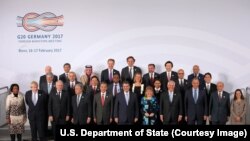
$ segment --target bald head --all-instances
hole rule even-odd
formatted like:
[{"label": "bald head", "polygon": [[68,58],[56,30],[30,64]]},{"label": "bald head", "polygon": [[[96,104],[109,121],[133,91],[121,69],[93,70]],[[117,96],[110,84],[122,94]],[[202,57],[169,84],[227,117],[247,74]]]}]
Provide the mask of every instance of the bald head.
[{"label": "bald head", "polygon": [[217,84],[217,90],[220,92],[224,90],[224,83],[221,81],[220,80]]},{"label": "bald head", "polygon": [[63,81],[59,80],[56,82],[56,87],[57,91],[62,91],[63,89]]},{"label": "bald head", "polygon": [[45,74],[52,73],[52,67],[50,66],[46,66],[45,69]]}]

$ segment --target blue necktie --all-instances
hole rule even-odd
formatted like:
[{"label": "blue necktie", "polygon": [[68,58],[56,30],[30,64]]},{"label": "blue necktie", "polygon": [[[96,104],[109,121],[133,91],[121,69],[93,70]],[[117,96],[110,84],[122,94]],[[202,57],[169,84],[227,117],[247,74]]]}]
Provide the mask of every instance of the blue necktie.
[{"label": "blue necktie", "polygon": [[194,96],[195,104],[197,102],[198,94],[197,95],[197,90],[195,88],[194,92]]}]

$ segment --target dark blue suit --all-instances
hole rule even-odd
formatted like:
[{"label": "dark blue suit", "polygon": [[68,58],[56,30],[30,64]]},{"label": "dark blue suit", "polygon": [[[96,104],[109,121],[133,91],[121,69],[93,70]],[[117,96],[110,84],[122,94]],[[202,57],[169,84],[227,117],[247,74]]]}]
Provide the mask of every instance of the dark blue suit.
[{"label": "dark blue suit", "polygon": [[198,125],[200,125],[204,124],[204,116],[206,116],[208,115],[207,98],[204,92],[204,91],[199,90],[198,94],[198,98],[196,102],[195,101],[193,95],[193,89],[188,89],[190,90],[186,91],[185,98],[185,114],[187,117],[187,123],[192,125],[195,124],[196,121]]},{"label": "dark blue suit", "polygon": [[138,101],[135,93],[129,92],[129,101],[127,106],[126,102],[125,95],[123,91],[117,95],[115,100],[114,115],[115,118],[118,118],[118,124],[122,125],[127,124],[133,124],[135,118],[138,118],[139,114],[139,112]]},{"label": "dark blue suit", "polygon": [[38,90],[38,99],[36,104],[35,106],[32,100],[32,91],[30,90],[26,92],[25,97],[26,103],[29,107],[28,113],[28,117],[32,134],[32,140],[37,140],[37,132],[39,135],[39,137],[41,141],[45,140],[46,134],[46,124],[48,123],[47,120],[48,116],[47,115],[48,95],[41,90]]},{"label": "dark blue suit", "polygon": [[224,91],[223,90],[222,97],[223,98],[219,98],[218,91],[211,93],[209,108],[209,113],[211,116],[212,124],[218,124],[225,125],[227,121],[229,116],[230,116],[230,100],[229,93],[228,93]]}]

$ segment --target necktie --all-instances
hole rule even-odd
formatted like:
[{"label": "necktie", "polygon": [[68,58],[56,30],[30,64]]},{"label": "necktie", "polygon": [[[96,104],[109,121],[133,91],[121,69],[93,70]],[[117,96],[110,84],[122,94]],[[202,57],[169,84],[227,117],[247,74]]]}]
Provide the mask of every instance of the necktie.
[{"label": "necktie", "polygon": [[208,84],[206,88],[207,92],[208,94],[210,90],[210,86]]},{"label": "necktie", "polygon": [[154,81],[153,73],[151,73],[150,76],[151,85],[153,85]]},{"label": "necktie", "polygon": [[50,94],[52,88],[51,83],[48,83],[48,94]]},{"label": "necktie", "polygon": [[172,104],[173,99],[173,95],[170,91],[169,95],[170,97],[170,101]]},{"label": "necktie", "polygon": [[183,88],[183,79],[179,80],[181,81],[181,85]]},{"label": "necktie", "polygon": [[129,70],[129,74],[131,79],[133,79],[132,74],[132,68],[130,66]]},{"label": "necktie", "polygon": [[77,95],[77,108],[79,106],[80,100],[80,95]]},{"label": "necktie", "polygon": [[73,89],[73,82],[69,82],[72,84],[70,84],[70,88]]},{"label": "necktie", "polygon": [[219,92],[219,98],[221,101],[222,97],[222,92]]},{"label": "necktie", "polygon": [[61,92],[58,92],[59,99],[61,99]]},{"label": "necktie", "polygon": [[168,81],[170,81],[171,77],[169,72],[167,72],[167,77]]},{"label": "necktie", "polygon": [[198,94],[196,88],[194,91],[194,96],[195,104],[197,102]]},{"label": "necktie", "polygon": [[128,104],[129,98],[129,94],[127,92],[125,95],[126,101],[127,106]]},{"label": "necktie", "polygon": [[112,82],[112,70],[110,70],[109,77],[110,82]]},{"label": "necktie", "polygon": [[101,102],[102,106],[104,106],[105,98],[103,93],[101,97]]},{"label": "necktie", "polygon": [[117,89],[117,84],[115,84],[114,91],[114,95],[116,96],[118,94]]},{"label": "necktie", "polygon": [[65,73],[66,79],[67,81],[68,79],[68,73]]},{"label": "necktie", "polygon": [[96,92],[96,87],[94,85],[93,89],[93,93],[95,96]]},{"label": "necktie", "polygon": [[33,104],[36,105],[37,101],[37,94],[35,93],[33,93]]}]

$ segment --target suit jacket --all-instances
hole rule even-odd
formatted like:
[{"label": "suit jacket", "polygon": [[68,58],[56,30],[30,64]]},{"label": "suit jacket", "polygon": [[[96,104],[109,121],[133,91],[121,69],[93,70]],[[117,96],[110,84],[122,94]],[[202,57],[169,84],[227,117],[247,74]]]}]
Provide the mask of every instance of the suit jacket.
[{"label": "suit jacket", "polygon": [[170,101],[169,92],[167,91],[163,93],[162,94],[160,98],[160,115],[163,115],[163,124],[167,124],[171,122],[178,122],[178,117],[179,115],[183,115],[182,100],[181,95],[178,91],[173,93],[173,99],[171,103]]},{"label": "suit jacket", "polygon": [[[130,83],[131,86],[133,83],[133,78],[131,79],[130,76],[129,71],[129,67],[127,66],[128,67],[124,67],[121,72],[121,78],[122,82],[127,81]],[[134,71],[133,75],[134,74],[133,76],[134,77],[136,73],[142,73],[141,69],[139,67],[135,66],[133,67]]]},{"label": "suit jacket", "polygon": [[184,82],[182,87],[179,81],[179,79],[178,79],[175,86],[175,89],[181,93],[183,105],[183,116],[185,116],[185,103],[184,105],[185,99],[185,95],[186,91],[192,87],[188,80],[184,79]]},{"label": "suit jacket", "polygon": [[160,98],[162,94],[163,93],[165,92],[161,89],[158,91],[157,92],[154,88],[154,97],[155,95],[159,104],[160,102]]},{"label": "suit jacket", "polygon": [[[202,90],[204,86],[205,82],[204,79],[204,75],[200,73],[199,72],[198,78],[200,83],[199,87],[201,91]],[[192,83],[192,81],[194,77],[194,74],[190,74],[189,76],[188,74],[188,80],[191,85]]]},{"label": "suit jacket", "polygon": [[[167,91],[167,85],[168,81],[167,76],[167,72],[166,71],[162,73],[161,72],[160,77],[162,90]],[[170,80],[172,80],[176,82],[178,81],[178,76],[176,72],[174,71],[171,72],[171,76]]]},{"label": "suit jacket", "polygon": [[230,116],[230,98],[229,93],[228,93],[224,91],[223,92],[221,100],[218,95],[218,91],[216,91],[212,93],[210,98],[209,111],[209,115],[211,115],[211,120],[214,122],[227,122],[228,118],[226,118]]},{"label": "suit jacket", "polygon": [[65,73],[64,73],[60,75],[59,76],[59,80],[63,81],[63,83],[65,83],[70,80],[67,78]]},{"label": "suit jacket", "polygon": [[49,95],[54,91],[55,91],[56,87],[55,89],[55,82],[52,82],[52,87],[50,93],[48,93],[48,85],[47,80],[46,82],[42,82],[40,85],[39,89],[41,90],[45,93]]},{"label": "suit jacket", "polygon": [[127,106],[126,102],[125,95],[123,91],[117,95],[115,100],[114,115],[115,118],[118,118],[118,123],[121,124],[133,124],[135,118],[138,118],[139,114],[139,108],[138,101],[135,93],[129,92],[129,101]]},{"label": "suit jacket", "polygon": [[78,107],[77,104],[77,95],[74,95],[71,100],[72,106],[72,110],[73,108],[72,114],[74,121],[73,123],[76,124],[82,125],[87,124],[87,118],[90,117],[91,119],[92,115],[92,103],[91,103],[89,94],[82,94]]},{"label": "suit jacket", "polygon": [[193,121],[197,120],[198,121],[203,121],[204,118],[203,117],[208,115],[208,113],[207,98],[204,91],[200,90],[199,90],[197,102],[195,104],[195,101],[193,97],[193,90],[192,88],[187,91],[186,90],[185,99],[185,114],[188,118],[188,121]]},{"label": "suit jacket", "polygon": [[93,106],[94,95],[98,94],[100,91],[100,86],[98,85],[95,92],[94,93],[93,86],[91,85],[89,86],[87,86],[86,93],[89,94],[91,103]]},{"label": "suit jacket", "polygon": [[[43,75],[41,76],[40,77],[39,84],[39,88],[40,88],[42,83],[47,83],[46,76],[47,75]],[[53,75],[53,82],[56,83],[54,82],[58,81],[58,77],[55,75]]]},{"label": "suit jacket", "polygon": [[154,87],[154,82],[155,80],[160,78],[160,75],[158,73],[154,72],[154,77],[153,82],[151,82],[150,75],[149,73],[144,74],[143,77],[143,84],[146,86],[144,87],[150,86]]},{"label": "suit jacket", "polygon": [[[110,70],[106,69],[102,71],[101,74],[101,82],[107,82],[105,83],[110,84],[113,82],[109,80],[109,71]],[[116,74],[118,74],[120,77],[120,72],[118,70],[114,69],[113,70],[113,75]]]},{"label": "suit jacket", "polygon": [[210,87],[209,93],[206,88],[206,83],[203,88],[203,89],[207,97],[207,102],[209,108],[209,106],[210,98],[212,93],[216,91],[217,91],[217,87],[216,84],[212,83],[211,82]]},{"label": "suit jacket", "polygon": [[[113,95],[113,99],[114,98],[117,96],[115,95],[113,89],[114,91],[114,83],[112,83],[108,85],[108,93],[109,93]],[[116,94],[118,94],[122,91],[122,84],[120,83],[116,84],[119,85],[120,89],[120,92],[118,90],[118,93]]]},{"label": "suit jacket", "polygon": [[36,104],[35,106],[32,100],[32,91],[30,90],[26,92],[25,97],[26,104],[29,106],[28,111],[28,116],[29,120],[37,120],[35,121],[43,122],[44,123],[48,117],[47,118],[48,99],[48,95],[41,90],[38,90],[38,99]]},{"label": "suit jacket", "polygon": [[110,118],[112,118],[113,112],[113,98],[112,93],[110,93],[106,92],[105,100],[104,102],[104,106],[102,106],[101,99],[101,93],[99,93],[94,96],[93,109],[93,117],[96,118],[97,125],[98,124],[104,123],[106,125],[110,123]]},{"label": "suit jacket", "polygon": [[64,119],[67,117],[65,116],[70,116],[70,101],[69,94],[65,91],[63,90],[61,94],[61,99],[58,94],[57,96],[57,91],[55,90],[56,91],[52,91],[54,92],[50,94],[49,99],[48,110],[49,116],[53,116],[53,117],[56,122],[60,117],[60,119]]}]

